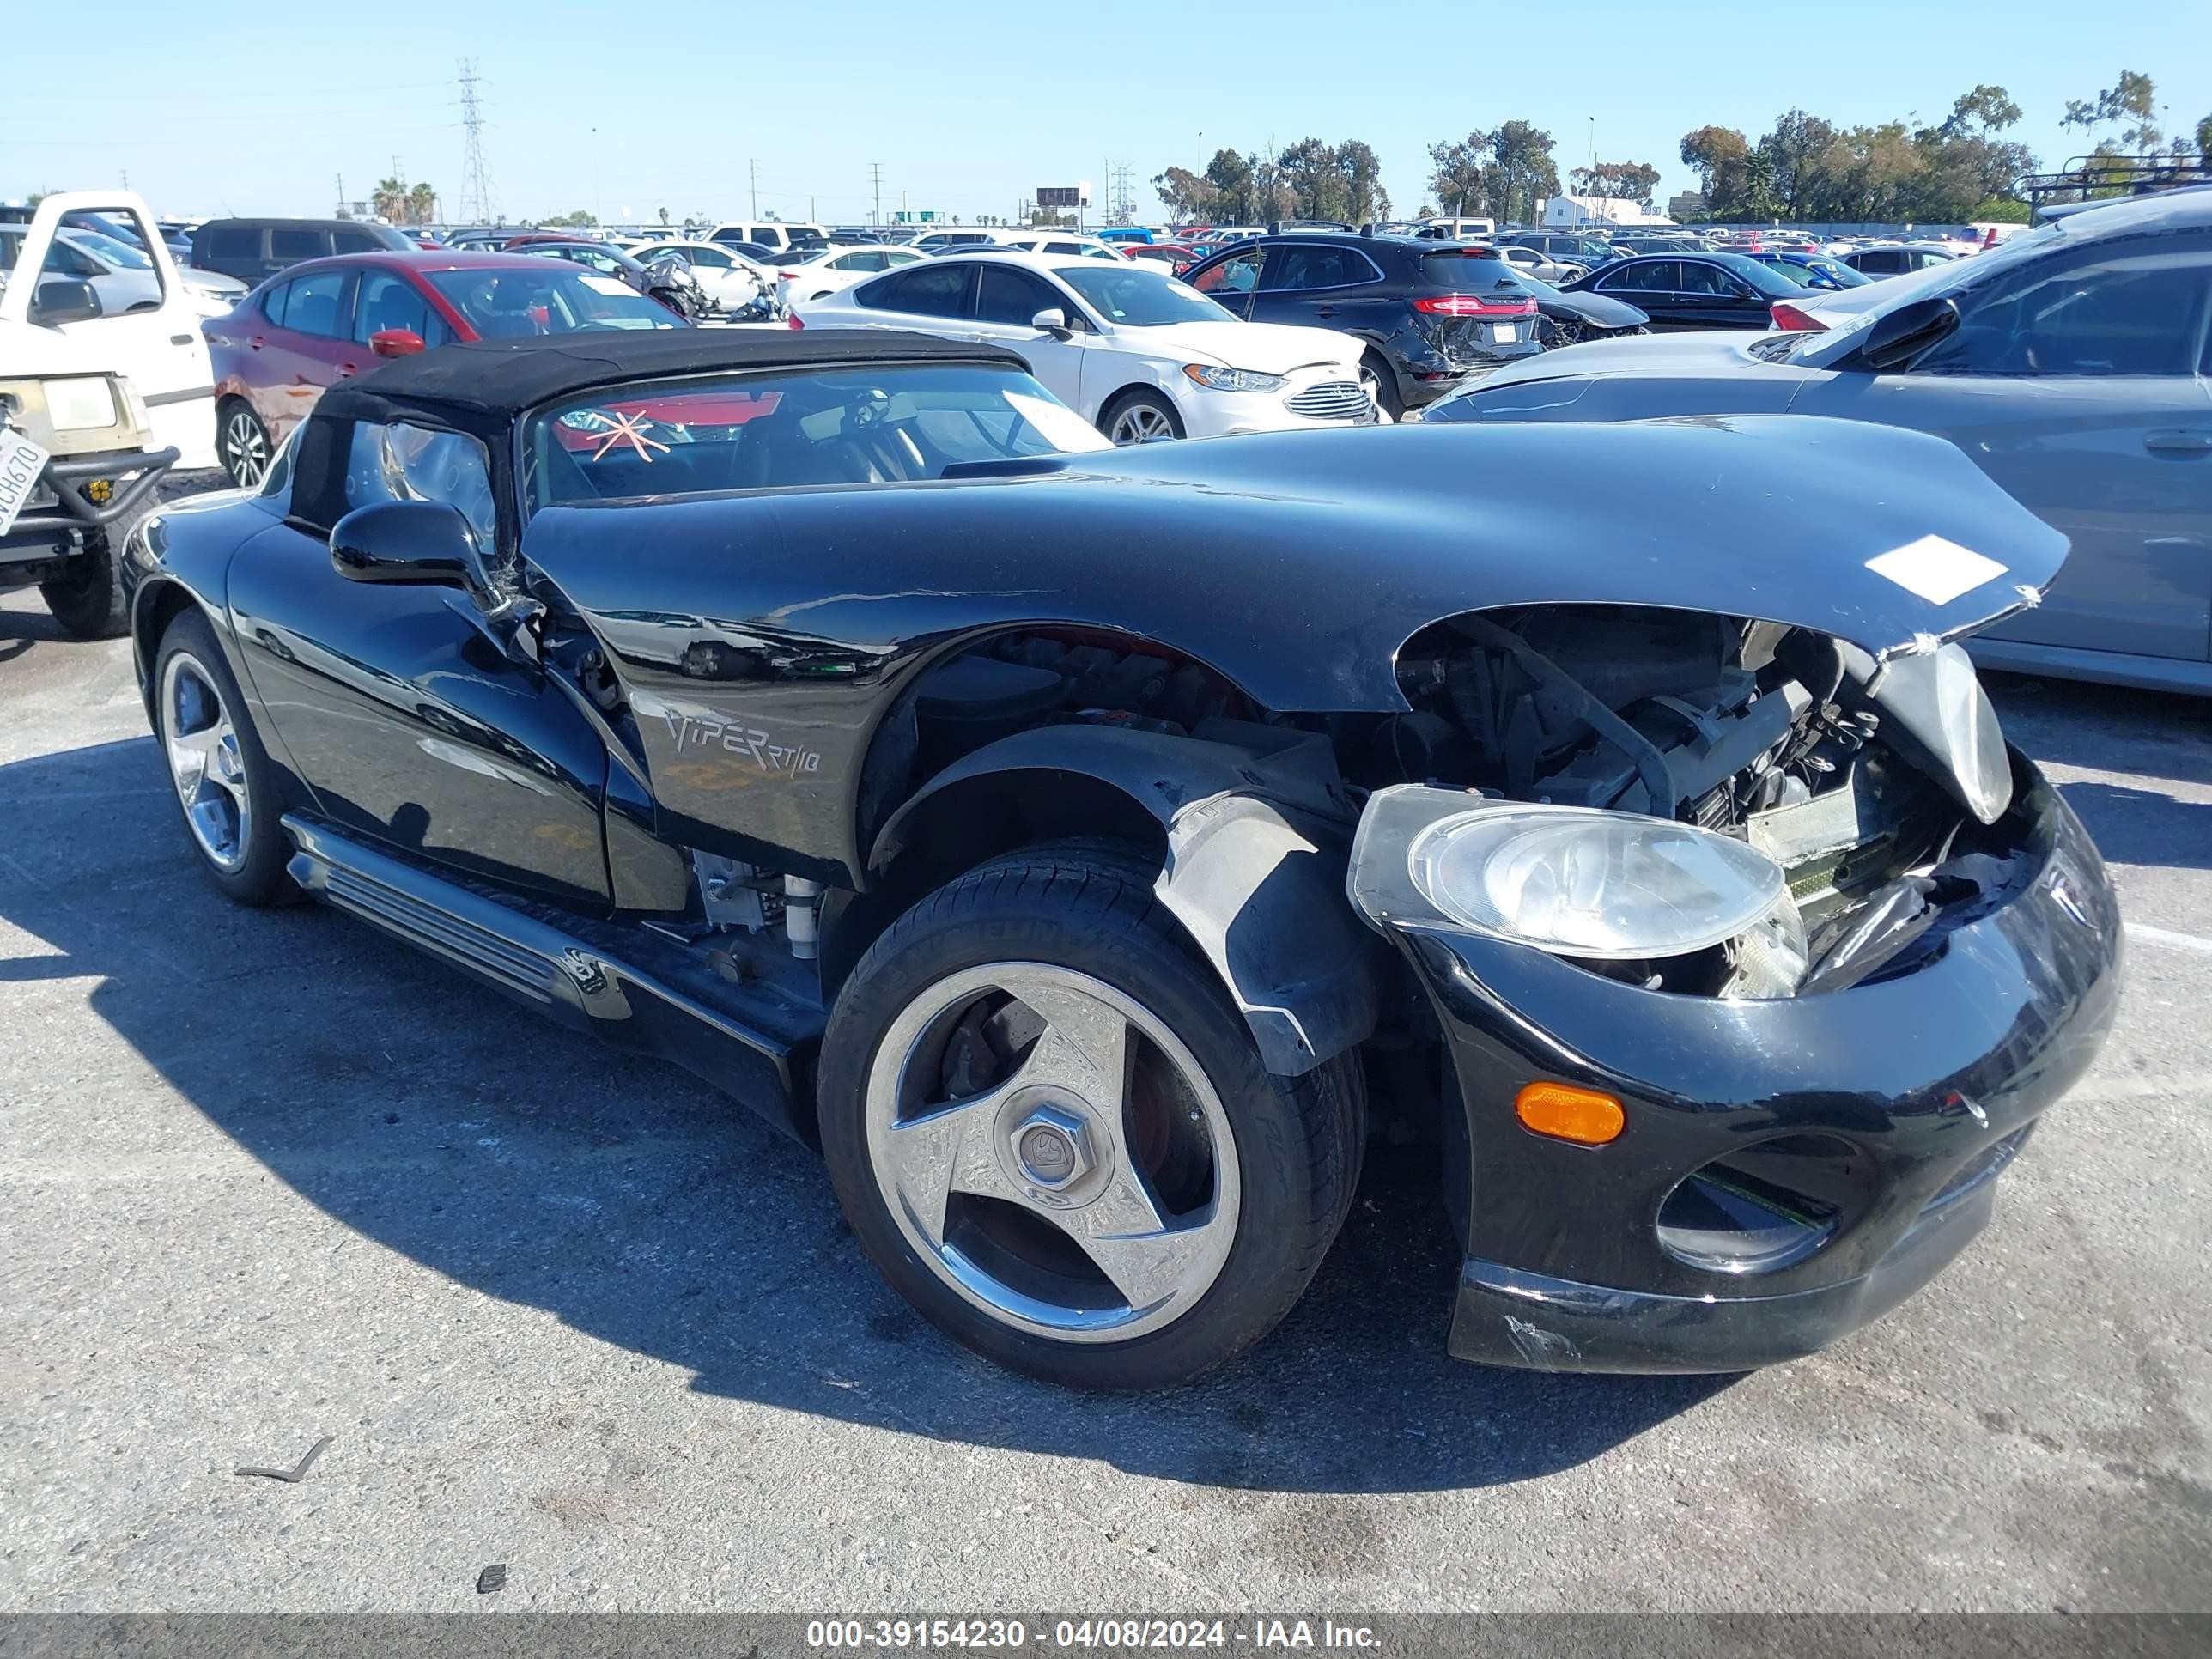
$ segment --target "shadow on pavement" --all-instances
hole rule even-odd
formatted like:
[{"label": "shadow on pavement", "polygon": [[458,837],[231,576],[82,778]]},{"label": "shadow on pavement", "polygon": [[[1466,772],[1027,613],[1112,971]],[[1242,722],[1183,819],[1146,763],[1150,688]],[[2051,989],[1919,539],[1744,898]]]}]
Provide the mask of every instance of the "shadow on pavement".
[{"label": "shadow on pavement", "polygon": [[1174,1482],[1298,1492],[1384,1492],[1482,1486],[1542,1476],[1590,1460],[1712,1395],[1723,1380],[1552,1376],[1465,1366],[1443,1351],[1456,1261],[1437,1197],[1436,1154],[1376,1147],[1352,1218],[1304,1303],[1257,1352],[1199,1387],[1151,1398],[1079,1396],[1012,1377],[956,1348],[907,1310],[864,1260],[842,1224],[817,1160],[671,1066],[628,1059],[562,1030],[343,916],[312,908],[250,913],[226,904],[198,875],[149,738],[0,766],[0,811],[12,828],[0,869],[0,919],[61,954],[0,960],[0,998],[35,980],[89,977],[89,1005],[188,1102],[301,1195],[367,1237],[477,1291],[547,1310],[583,1334],[694,1373],[697,1389],[951,1442],[1085,1457]]}]

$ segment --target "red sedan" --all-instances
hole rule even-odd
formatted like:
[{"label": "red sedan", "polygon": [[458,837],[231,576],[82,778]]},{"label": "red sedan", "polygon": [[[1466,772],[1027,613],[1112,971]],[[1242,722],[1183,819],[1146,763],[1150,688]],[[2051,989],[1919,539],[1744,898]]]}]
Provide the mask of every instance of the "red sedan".
[{"label": "red sedan", "polygon": [[234,483],[258,485],[277,447],[330,385],[373,367],[377,358],[402,356],[451,343],[610,328],[660,328],[688,325],[665,307],[613,277],[530,254],[445,252],[349,254],[304,261],[270,277],[225,315],[204,321],[216,382],[219,454]]}]

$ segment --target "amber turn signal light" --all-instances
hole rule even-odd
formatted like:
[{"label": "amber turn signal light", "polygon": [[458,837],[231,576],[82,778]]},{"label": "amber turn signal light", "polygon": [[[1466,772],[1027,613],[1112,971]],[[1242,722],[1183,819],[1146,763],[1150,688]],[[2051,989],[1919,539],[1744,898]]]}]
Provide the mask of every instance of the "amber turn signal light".
[{"label": "amber turn signal light", "polygon": [[1524,1085],[1516,1097],[1515,1109],[1519,1121],[1533,1133],[1588,1146],[1602,1146],[1618,1138],[1625,1127],[1625,1112],[1619,1100],[1601,1092],[1562,1083],[1540,1081]]}]

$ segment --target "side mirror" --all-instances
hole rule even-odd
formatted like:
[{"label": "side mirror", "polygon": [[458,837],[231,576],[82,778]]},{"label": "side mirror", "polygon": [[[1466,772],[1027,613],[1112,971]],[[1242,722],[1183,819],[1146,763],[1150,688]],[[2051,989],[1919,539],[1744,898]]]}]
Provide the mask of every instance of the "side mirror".
[{"label": "side mirror", "polygon": [[394,358],[422,352],[426,349],[426,343],[418,332],[407,329],[394,328],[377,331],[370,336],[368,343],[374,355],[384,358]]},{"label": "side mirror", "polygon": [[369,583],[457,586],[481,593],[486,590],[476,536],[463,514],[447,503],[421,501],[377,502],[349,512],[334,527],[330,540],[333,568],[350,580]]},{"label": "side mirror", "polygon": [[1050,307],[1037,311],[1031,319],[1031,326],[1063,339],[1068,337],[1071,333],[1065,311],[1057,307]]},{"label": "side mirror", "polygon": [[88,280],[67,278],[52,278],[40,283],[35,290],[27,320],[43,325],[58,325],[100,318],[104,313],[100,299]]},{"label": "side mirror", "polygon": [[1899,307],[1873,322],[1857,354],[1869,368],[1879,372],[1905,368],[1928,349],[1954,332],[1962,320],[1955,301],[1948,296],[1931,296]]}]

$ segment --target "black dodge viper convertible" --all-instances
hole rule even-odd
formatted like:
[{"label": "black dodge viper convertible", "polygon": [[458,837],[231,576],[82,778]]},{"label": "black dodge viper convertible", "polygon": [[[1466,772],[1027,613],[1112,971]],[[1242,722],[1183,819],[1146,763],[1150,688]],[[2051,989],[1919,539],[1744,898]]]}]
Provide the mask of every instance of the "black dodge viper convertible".
[{"label": "black dodge viper convertible", "polygon": [[1352,1202],[1372,1105],[1434,1138],[1464,1255],[1449,1346],[1465,1358],[1563,1370],[1723,1370],[1802,1356],[1892,1308],[1954,1257],[1989,1217],[2000,1171],[2098,1051],[2118,997],[2121,928],[2098,853],[2036,768],[2008,747],[1957,638],[2039,598],[2065,546],[1944,443],[1861,424],[1779,419],[1349,430],[1111,451],[1000,349],[879,332],[681,332],[459,346],[395,362],[327,393],[258,490],[164,512],[133,534],[128,562],[137,670],[190,838],[211,881],[243,904],[318,896],[562,1019],[696,1071],[820,1150],[860,1242],[905,1297],[961,1342],[1034,1375],[1088,1387],[1170,1386],[1257,1341],[1302,1294]]}]

